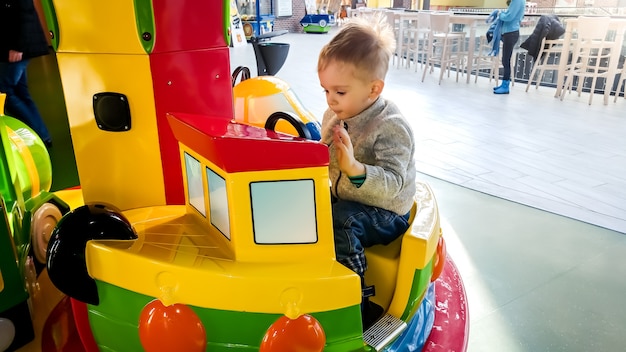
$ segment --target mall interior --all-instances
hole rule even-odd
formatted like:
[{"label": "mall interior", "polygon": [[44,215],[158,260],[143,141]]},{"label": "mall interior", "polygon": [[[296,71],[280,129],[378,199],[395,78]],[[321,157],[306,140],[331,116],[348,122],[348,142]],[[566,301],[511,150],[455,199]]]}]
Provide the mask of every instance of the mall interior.
[{"label": "mall interior", "polygon": [[[532,33],[539,18],[548,11],[557,12],[563,23],[580,15],[558,11],[565,1],[557,0],[533,13],[521,30],[522,36],[515,49],[514,76],[510,94],[496,95],[491,92],[497,81],[490,73],[493,68],[472,71],[465,66],[457,80],[455,71],[440,76],[440,67],[428,70],[418,57],[399,50],[391,59],[382,96],[395,102],[411,125],[415,136],[418,179],[430,185],[436,199],[447,250],[459,273],[467,299],[469,328],[466,347],[467,352],[620,351],[626,343],[626,308],[622,298],[626,288],[626,168],[626,97],[618,85],[624,78],[624,25],[615,48],[614,70],[621,70],[611,88],[572,90],[557,94],[559,76],[556,67],[539,79],[540,84],[527,85],[533,62],[519,44]],[[143,72],[133,72],[134,65],[149,65],[143,58],[120,70],[111,69],[101,83],[96,76],[67,71],[73,49],[60,44],[66,57],[55,53],[31,60],[28,71],[30,91],[53,136],[54,146],[48,151],[52,168],[51,192],[80,187],[81,182],[93,184],[99,173],[110,175],[113,161],[101,161],[115,153],[135,171],[136,166],[123,154],[134,146],[145,147],[144,139],[121,140],[130,146],[107,144],[109,135],[99,135],[97,143],[77,136],[82,119],[68,119],[68,114],[82,114],[71,106],[74,96],[68,94],[65,78],[69,75],[80,97],[95,85],[126,89],[142,96],[138,88]],[[339,18],[341,7],[329,12],[338,18],[320,33],[304,31],[298,20],[307,12],[307,0],[289,2],[271,1],[269,10],[255,3],[252,11],[270,11],[272,19],[246,19],[251,28],[242,44],[219,48],[221,59],[227,60],[229,74],[239,67],[248,67],[251,76],[261,76],[259,62],[251,38],[273,32],[260,42],[285,48],[284,62],[273,75],[284,82],[311,114],[320,120],[328,106],[316,72],[319,50],[354,16],[368,16],[374,12],[397,15],[395,24],[403,22],[401,15],[418,13],[424,1],[408,2],[404,9],[396,8],[396,1],[361,2],[344,18]],[[474,24],[455,27],[469,36],[471,28],[476,44],[490,26],[484,21],[490,9],[503,7],[493,2],[481,3],[480,9],[454,11],[457,6],[429,2],[457,16],[478,16]],[[598,15],[596,7],[588,6],[583,15],[607,18],[621,25],[625,20],[622,9]],[[119,27],[101,18],[93,21],[118,36],[126,26],[134,29],[135,21],[125,17]],[[198,83],[173,99],[192,99],[211,90]],[[56,6],[59,19],[79,24],[60,1],[42,1]],[[113,17],[116,11],[75,1],[68,1],[86,13],[97,9]],[[107,30],[101,30],[90,45],[107,50]],[[138,172],[128,178],[137,185],[147,179],[145,187],[157,182]],[[107,55],[88,61],[93,67],[106,66]],[[170,43],[158,42],[158,36],[153,49],[168,52]],[[33,342],[16,351],[42,351]],[[122,55],[137,55],[132,40]],[[207,82],[218,81],[220,77],[201,71]],[[131,12],[130,6],[121,0],[112,2]],[[164,80],[162,86],[175,87],[178,82]],[[59,72],[60,56],[63,61],[65,72]],[[620,1],[605,8],[619,9]],[[71,40],[85,40],[73,32]],[[399,48],[405,41],[397,32]],[[291,15],[278,17],[279,10]],[[207,25],[211,29],[223,27]]]}]

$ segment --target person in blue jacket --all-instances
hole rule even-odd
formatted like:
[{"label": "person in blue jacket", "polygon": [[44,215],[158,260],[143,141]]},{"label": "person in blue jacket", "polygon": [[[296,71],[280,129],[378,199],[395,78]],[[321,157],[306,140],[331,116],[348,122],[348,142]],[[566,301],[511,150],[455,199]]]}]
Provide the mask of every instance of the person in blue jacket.
[{"label": "person in blue jacket", "polygon": [[509,94],[509,88],[511,76],[511,65],[510,63],[513,50],[515,45],[519,39],[519,34],[520,24],[525,12],[525,0],[510,0],[508,8],[499,14],[498,19],[501,23],[501,39],[503,43],[502,54],[502,62],[504,69],[501,85],[494,88],[494,94]]}]

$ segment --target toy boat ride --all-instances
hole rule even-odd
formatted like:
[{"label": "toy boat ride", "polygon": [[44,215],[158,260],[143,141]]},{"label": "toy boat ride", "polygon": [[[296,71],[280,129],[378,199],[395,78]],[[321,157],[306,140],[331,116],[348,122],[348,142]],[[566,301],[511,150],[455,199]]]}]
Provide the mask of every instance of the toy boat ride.
[{"label": "toy boat ride", "polygon": [[[385,309],[386,315],[378,322],[395,327],[385,330],[377,323],[364,333],[361,321],[361,289],[359,277],[335,260],[328,183],[328,148],[321,143],[223,119],[183,114],[169,114],[168,119],[180,147],[186,204],[147,207],[117,212],[114,205],[92,204],[75,209],[61,219],[53,234],[48,252],[48,273],[52,282],[65,294],[87,304],[88,321],[97,349],[110,351],[182,348],[187,351],[255,350],[280,343],[286,339],[322,346],[324,351],[354,351],[383,350],[401,335],[419,307],[428,288],[443,268],[445,248],[440,228],[436,202],[429,187],[420,183],[411,215],[412,228],[391,245],[368,248],[367,255],[370,267],[365,280],[375,285],[377,294],[371,299]],[[276,323],[291,326],[276,333]]]}]

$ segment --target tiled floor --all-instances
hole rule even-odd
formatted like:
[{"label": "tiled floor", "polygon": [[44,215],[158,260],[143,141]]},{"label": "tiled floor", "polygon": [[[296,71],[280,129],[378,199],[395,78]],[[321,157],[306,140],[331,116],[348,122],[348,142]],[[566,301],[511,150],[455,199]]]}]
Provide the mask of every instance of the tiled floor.
[{"label": "tiled floor", "polygon": [[[479,78],[478,83],[455,82],[454,75],[437,85],[438,74],[429,75],[422,84],[420,72],[392,67],[388,75],[384,95],[394,100],[413,124],[418,143],[417,159],[420,176],[431,184],[438,200],[449,250],[461,272],[467,291],[470,310],[470,339],[468,351],[622,351],[626,342],[626,306],[621,302],[626,288],[626,235],[626,99],[603,106],[599,95],[589,107],[586,92],[580,98],[571,93],[563,101],[553,98],[554,88],[541,87],[524,92],[525,85],[517,82],[509,96],[493,95],[487,78]],[[334,30],[327,34],[288,34],[272,40],[291,44],[288,60],[277,76],[287,81],[306,107],[320,118],[326,106],[316,73],[316,59],[321,46],[332,37]],[[251,67],[254,76],[256,66],[252,47],[231,48],[231,70],[240,65]]]}]

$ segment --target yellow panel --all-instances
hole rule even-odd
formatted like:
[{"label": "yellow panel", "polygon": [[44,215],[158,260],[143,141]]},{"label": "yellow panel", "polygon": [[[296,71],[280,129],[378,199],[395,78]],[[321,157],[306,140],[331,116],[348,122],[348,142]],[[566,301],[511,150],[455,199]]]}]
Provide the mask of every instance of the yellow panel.
[{"label": "yellow panel", "polygon": [[[115,206],[122,210],[145,206],[165,204],[165,195],[157,128],[155,106],[148,55],[79,54],[69,53],[58,53],[58,63],[61,74],[74,150],[77,164],[80,182],[85,202],[105,202]],[[116,92],[126,95],[130,106],[131,120],[131,130],[124,132],[109,132],[101,130],[97,127],[93,111],[93,94],[101,92]]]},{"label": "yellow panel", "polygon": [[360,304],[360,281],[357,275],[334,260],[313,255],[301,256],[299,261],[286,265],[280,262],[241,262],[225,258],[218,248],[214,248],[209,237],[213,236],[211,228],[198,226],[185,214],[186,208],[182,205],[143,208],[123,212],[138,232],[138,241],[91,241],[87,244],[86,257],[88,272],[94,278],[132,291],[161,299],[165,304],[182,303],[209,308],[255,312],[289,314],[307,313],[333,310]]},{"label": "yellow panel", "polygon": [[268,245],[258,245],[254,242],[251,213],[251,201],[248,187],[232,187],[228,188],[231,211],[231,232],[239,237],[233,239],[237,258],[241,261],[281,261],[285,262],[298,261],[305,257],[326,258],[331,259],[335,258],[333,229],[327,166],[318,168],[307,168],[292,170],[280,170],[265,172],[251,172],[230,174],[226,181],[232,185],[246,185],[254,181],[263,181],[313,179],[315,186],[315,199],[316,219],[318,242],[314,244]]},{"label": "yellow panel", "polygon": [[134,2],[126,0],[89,1],[81,0],[55,0],[54,5],[59,26],[59,43],[58,52],[122,53],[145,53],[137,34]]},{"label": "yellow panel", "polygon": [[[187,195],[189,194],[188,187],[187,169],[184,164],[185,157],[184,154],[186,153],[193,157],[201,163],[202,172],[204,176],[206,174],[204,170],[208,166],[214,171],[218,173],[223,172],[199,154],[180,143],[180,157],[182,164],[183,162],[182,168],[186,207],[186,213],[190,214],[200,222],[204,222],[206,227],[213,229],[217,234],[218,230],[210,224],[210,219],[204,217],[198,212],[195,209],[189,202]],[[236,254],[234,253],[233,244],[233,240],[228,239],[220,233],[219,233],[214,240],[216,243],[215,245],[230,253],[230,256],[234,259]],[[206,177],[203,177],[203,182],[205,209],[209,212],[208,194],[207,189],[208,189]],[[219,174],[222,178],[226,178],[226,174]]]},{"label": "yellow panel", "polygon": [[79,187],[75,189],[71,189],[61,190],[54,192],[55,195],[65,202],[69,207],[71,211],[85,204],[83,199],[82,191]]},{"label": "yellow panel", "polygon": [[442,235],[440,225],[439,215],[437,203],[431,188],[427,183],[417,181],[415,200],[417,204],[417,211],[411,225],[411,228],[403,235],[398,267],[398,276],[393,299],[387,312],[397,317],[401,317],[407,305],[416,268],[420,270],[425,268],[435,255],[438,241]]},{"label": "yellow panel", "polygon": [[388,312],[397,317],[401,317],[407,304],[412,287],[415,270],[424,270],[436,254],[437,243],[441,235],[441,231],[437,204],[431,189],[426,183],[417,180],[416,187],[415,203],[411,211],[410,227],[403,236],[386,246],[378,245],[365,249],[369,267],[366,273],[366,284],[376,286],[376,295],[373,300],[385,308],[389,308]]},{"label": "yellow panel", "polygon": [[[183,152],[188,153],[199,161],[203,168],[207,166],[224,178],[227,185],[229,204],[230,226],[231,239],[226,241],[223,235],[223,246],[230,246],[234,252],[238,261],[265,262],[289,262],[300,261],[302,257],[314,257],[320,259],[326,258],[334,260],[335,256],[330,195],[328,181],[328,168],[324,167],[248,172],[242,172],[229,174],[224,172],[209,161],[181,143],[181,159],[184,160]],[[259,245],[254,242],[249,183],[253,182],[285,180],[300,180],[302,179],[313,179],[315,188],[315,201],[317,234],[318,239],[316,244]],[[188,205],[188,213],[196,213],[192,207]],[[187,192],[186,176],[183,175],[186,190]],[[209,223],[211,219],[206,219],[207,226],[212,227]],[[205,182],[204,186],[206,198],[207,186]],[[207,210],[209,207],[208,200],[205,199]],[[186,172],[184,165],[182,173]],[[294,198],[294,203],[298,202]]]},{"label": "yellow panel", "polygon": [[393,7],[393,4],[391,0],[371,0],[367,2],[367,7],[374,8],[389,8]]}]

